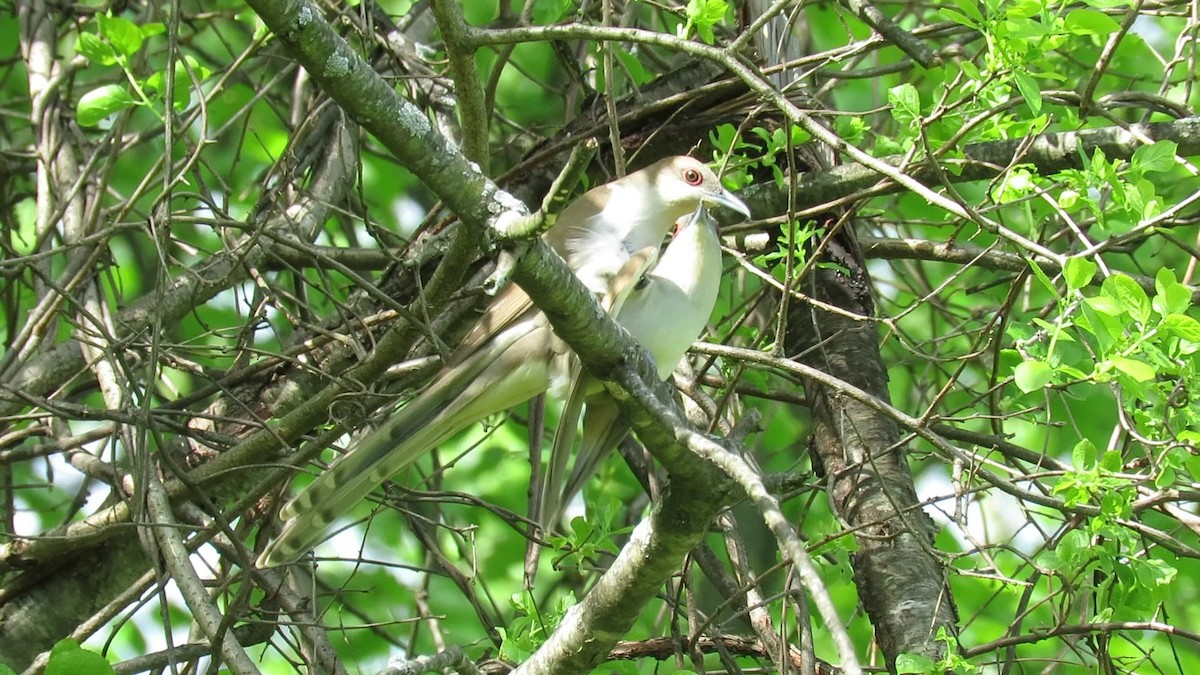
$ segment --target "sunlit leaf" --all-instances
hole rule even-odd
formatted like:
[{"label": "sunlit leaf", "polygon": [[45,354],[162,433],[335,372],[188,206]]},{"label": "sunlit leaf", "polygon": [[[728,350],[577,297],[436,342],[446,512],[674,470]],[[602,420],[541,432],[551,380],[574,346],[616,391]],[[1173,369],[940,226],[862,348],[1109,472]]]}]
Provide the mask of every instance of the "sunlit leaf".
[{"label": "sunlit leaf", "polygon": [[84,32],[79,35],[76,47],[78,52],[90,61],[99,65],[110,66],[117,63],[116,55],[112,47],[95,34]]},{"label": "sunlit leaf", "polygon": [[1035,115],[1041,112],[1043,101],[1040,88],[1035,79],[1027,73],[1021,72],[1013,72],[1013,79],[1020,93],[1031,110]]},{"label": "sunlit leaf", "polygon": [[1076,470],[1088,470],[1093,469],[1096,465],[1096,447],[1089,439],[1084,439],[1075,445],[1072,451],[1072,459],[1073,465]]},{"label": "sunlit leaf", "polygon": [[51,651],[50,657],[44,671],[44,675],[110,675],[114,672],[110,663],[100,654],[81,648],[78,642],[73,639],[64,639],[56,644]]},{"label": "sunlit leaf", "polygon": [[888,100],[894,109],[894,113],[899,112],[911,119],[916,118],[920,116],[920,98],[919,94],[914,86],[908,83],[904,83],[888,90]]},{"label": "sunlit leaf", "polygon": [[1144,323],[1148,320],[1151,310],[1150,300],[1140,285],[1130,277],[1122,274],[1115,274],[1105,279],[1102,285],[1102,292],[1120,303],[1123,308],[1138,322]]},{"label": "sunlit leaf", "polygon": [[131,21],[122,17],[99,14],[96,16],[101,34],[113,47],[117,54],[128,57],[137,53],[143,42],[143,34],[140,28]]},{"label": "sunlit leaf", "polygon": [[1155,371],[1150,365],[1138,360],[1118,355],[1115,355],[1109,358],[1109,362],[1117,369],[1139,382],[1145,382],[1154,379],[1155,375]]},{"label": "sunlit leaf", "polygon": [[136,101],[132,97],[124,88],[118,85],[113,84],[103,86],[84,94],[77,105],[76,116],[78,123],[82,126],[94,126],[112,114],[136,105]]},{"label": "sunlit leaf", "polygon": [[1053,376],[1053,370],[1049,364],[1041,361],[1025,361],[1014,368],[1014,381],[1023,392],[1028,393],[1041,389],[1051,381]]},{"label": "sunlit leaf", "polygon": [[1077,290],[1086,287],[1091,281],[1098,269],[1098,265],[1090,260],[1078,257],[1073,257],[1068,259],[1063,269],[1064,277],[1069,288]]},{"label": "sunlit leaf", "polygon": [[1190,316],[1182,314],[1173,314],[1165,316],[1161,325],[1162,329],[1169,334],[1186,340],[1195,343],[1200,344],[1200,322]]},{"label": "sunlit leaf", "polygon": [[920,654],[908,653],[902,653],[896,657],[896,663],[895,672],[901,674],[920,674],[937,672],[936,663],[928,657]]},{"label": "sunlit leaf", "polygon": [[1178,148],[1177,143],[1167,140],[1162,140],[1149,145],[1143,145],[1135,149],[1131,162],[1134,167],[1145,172],[1161,172],[1171,170],[1176,164],[1176,155]]},{"label": "sunlit leaf", "polygon": [[1075,9],[1067,13],[1064,22],[1064,28],[1069,32],[1080,35],[1107,35],[1120,31],[1120,26],[1114,19],[1099,11],[1088,9]]}]

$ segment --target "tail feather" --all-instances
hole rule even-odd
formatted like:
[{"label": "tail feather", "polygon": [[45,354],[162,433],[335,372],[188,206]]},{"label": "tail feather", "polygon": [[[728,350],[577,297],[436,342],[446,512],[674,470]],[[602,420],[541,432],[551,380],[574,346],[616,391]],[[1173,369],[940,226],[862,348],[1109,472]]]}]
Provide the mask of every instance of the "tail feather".
[{"label": "tail feather", "polygon": [[283,530],[263,554],[261,560],[266,567],[291,562],[321,541],[327,527],[363,499],[377,486],[432,447],[423,442],[421,431],[434,425],[439,412],[453,413],[445,407],[463,392],[470,380],[452,376],[444,382],[439,382],[403,407],[382,427],[361,440],[354,448],[281,509],[281,516],[286,521]]},{"label": "tail feather", "polygon": [[359,441],[353,449],[319,477],[280,511],[286,521],[283,530],[260,557],[260,565],[267,566],[283,564],[294,560],[320,541],[326,528],[367,496],[373,489],[470,424],[531,397],[547,387],[549,364],[535,353],[539,346],[547,343],[548,327],[533,325],[502,333],[493,342],[453,368],[447,370],[427,389],[399,410],[381,427]]},{"label": "tail feather", "polygon": [[580,491],[585,483],[593,476],[611,451],[623,440],[630,430],[630,425],[627,420],[621,413],[615,401],[607,397],[596,401],[597,397],[589,402],[583,425],[583,438],[570,475],[564,485],[562,495],[563,506]]},{"label": "tail feather", "polygon": [[570,388],[560,416],[558,425],[553,439],[551,451],[542,483],[540,496],[536,509],[535,519],[545,533],[552,531],[559,523],[564,503],[563,487],[564,477],[574,444],[588,386],[593,382],[592,378],[583,372],[577,358],[573,360],[573,370]]}]

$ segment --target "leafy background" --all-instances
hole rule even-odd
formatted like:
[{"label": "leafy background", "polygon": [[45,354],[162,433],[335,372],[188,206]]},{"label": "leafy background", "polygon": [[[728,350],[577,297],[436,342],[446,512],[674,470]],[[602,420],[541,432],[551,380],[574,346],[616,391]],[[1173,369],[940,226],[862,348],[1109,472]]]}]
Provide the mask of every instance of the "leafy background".
[{"label": "leafy background", "polygon": [[[1067,146],[1057,166],[1029,146],[998,160],[972,158],[968,145],[1187,118],[1196,109],[1196,17],[1187,3],[957,1],[883,7],[895,23],[940,55],[940,62],[923,68],[839,3],[811,3],[794,10],[805,61],[791,73],[828,110],[819,116],[841,139],[876,157],[937,162],[928,185],[973,215],[965,220],[909,190],[848,189],[853,200],[807,196],[808,217],[775,212],[748,227],[773,235],[768,246],[733,252],[708,339],[776,355],[772,324],[754,311],[771,277],[783,283],[811,262],[803,253],[826,232],[811,215],[851,206],[871,276],[892,404],[928,430],[955,429],[953,457],[915,432],[904,442],[921,503],[939,526],[935,542],[959,616],[961,657],[901,659],[909,671],[1188,673],[1200,669],[1198,567],[1200,334],[1195,302],[1197,138],[1141,138],[1132,146]],[[34,356],[70,339],[106,344],[85,314],[95,306],[113,315],[194,272],[301,193],[324,100],[250,9],[238,2],[52,6],[58,80],[41,99],[16,8],[0,16],[3,80],[4,374],[7,398]],[[365,317],[357,303],[364,278],[385,288],[393,265],[421,246],[433,251],[444,220],[431,193],[371,136],[360,133],[354,190],[321,223],[311,244],[379,254],[352,264],[326,251],[274,259],[134,340],[140,359],[117,359],[137,395],[124,408],[159,420],[154,426],[121,417],[86,373],[6,409],[2,447],[7,536],[54,538],[59,528],[122,499],[112,488],[188,433],[175,407],[201,420],[243,419],[236,411],[214,409],[212,384],[255,363],[295,362],[298,342]],[[560,551],[544,553],[533,593],[524,590],[526,541],[508,513],[524,513],[530,472],[526,429],[512,422],[469,431],[401,484],[355,510],[353,523],[317,549],[318,573],[307,587],[333,647],[351,670],[373,671],[395,656],[429,654],[457,644],[472,658],[526,659],[587,587],[595,565],[617,550],[645,505],[642,488],[620,461],[611,461],[586,492],[587,515]],[[489,131],[490,174],[540,200],[527,157],[552,143],[578,115],[603,109],[606,93],[628,103],[663,76],[696,63],[674,49],[610,42],[618,69],[608,86],[601,43],[581,38],[477,50],[478,72],[496,75]],[[708,371],[741,395],[728,416],[762,415],[746,446],[767,474],[790,478],[784,512],[800,529],[862,659],[880,663],[849,563],[858,546],[829,504],[804,448],[810,423],[797,377],[724,358]],[[820,143],[747,95],[718,115],[667,117],[661,127],[688,122],[697,155],[724,163],[731,187],[778,192],[790,183],[794,147]],[[109,664],[194,641],[188,610],[165,577],[91,631],[82,650],[60,642],[51,663],[62,672],[102,672]],[[422,47],[379,65],[396,88],[433,109],[446,103],[445,52],[425,2],[322,7],[361,53],[371,55],[385,15]],[[728,45],[761,10],[750,2],[616,2],[619,22],[705,44]],[[695,630],[699,611],[714,614],[717,633],[746,633],[746,621],[687,567],[625,637],[636,640]],[[193,564],[238,627],[273,626],[265,592],[224,550],[198,541]],[[744,505],[736,517],[773,620],[793,640],[794,607],[780,595],[792,583],[769,534]],[[35,183],[37,154],[58,143],[72,147],[87,198],[85,232],[71,232],[60,211],[70,180],[47,193]],[[291,672],[296,634],[282,626],[251,641],[246,650],[267,672]],[[564,0],[530,2],[532,23],[600,25],[599,9]],[[696,661],[609,661],[599,672],[666,672],[730,667],[710,655]],[[503,27],[516,17],[508,3],[472,2],[462,7],[468,25]],[[378,401],[347,400],[326,421],[356,426]],[[229,513],[234,534],[253,547],[261,513]],[[55,289],[83,251],[93,273],[67,293]],[[34,109],[56,110],[57,142],[29,125]],[[817,657],[839,663],[828,631],[812,627]],[[412,533],[413,513],[439,521],[431,542]],[[47,302],[81,296],[93,288],[95,305]],[[714,532],[707,541],[723,553],[730,534]],[[6,567],[9,592],[29,577]],[[344,332],[370,350],[371,334]],[[237,383],[268,390],[271,379]],[[30,333],[39,310],[50,317]]]}]

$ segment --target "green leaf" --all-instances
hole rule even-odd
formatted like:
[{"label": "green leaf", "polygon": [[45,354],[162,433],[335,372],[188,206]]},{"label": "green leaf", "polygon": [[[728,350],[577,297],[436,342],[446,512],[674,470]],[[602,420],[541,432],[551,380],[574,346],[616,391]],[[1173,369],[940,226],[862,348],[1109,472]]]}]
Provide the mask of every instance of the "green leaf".
[{"label": "green leaf", "polygon": [[1080,194],[1078,191],[1071,189],[1064,189],[1058,198],[1058,204],[1064,209],[1072,209],[1079,202]]},{"label": "green leaf", "polygon": [[953,0],[955,4],[961,12],[972,20],[979,24],[984,23],[985,18],[981,12],[979,4],[977,0]]},{"label": "green leaf", "polygon": [[116,55],[112,47],[95,34],[89,33],[81,33],[76,46],[77,52],[92,62],[104,66],[110,66],[117,63]]},{"label": "green leaf", "polygon": [[653,74],[646,69],[641,60],[623,48],[618,47],[614,47],[614,53],[621,62],[628,75],[636,85],[641,86],[650,82],[653,78]]},{"label": "green leaf", "polygon": [[[1028,19],[1039,15],[1043,11],[1044,3],[1037,0],[1018,0],[1006,4],[1005,16],[1010,19]],[[1020,22],[1021,26],[1032,22]]]},{"label": "green leaf", "polygon": [[937,665],[933,660],[926,656],[920,654],[910,653],[902,653],[897,656],[896,663],[896,673],[901,674],[920,674],[933,673],[937,671]]},{"label": "green leaf", "polygon": [[1014,368],[1014,378],[1017,385],[1023,392],[1028,393],[1041,389],[1050,382],[1053,376],[1053,370],[1047,363],[1040,361],[1023,361]]},{"label": "green leaf", "polygon": [[[784,132],[783,128],[776,128],[771,135],[768,145],[768,152],[777,153],[785,150],[788,142],[788,135]],[[774,162],[774,156],[770,160]]]},{"label": "green leaf", "polygon": [[104,657],[94,652],[82,649],[77,641],[68,638],[58,642],[53,648],[43,675],[110,675],[114,672],[112,667]]},{"label": "green leaf", "polygon": [[1121,492],[1114,490],[1108,490],[1101,493],[1100,498],[1100,506],[1102,515],[1111,518],[1118,518],[1127,517],[1130,512],[1130,507],[1129,500]]},{"label": "green leaf", "polygon": [[519,592],[511,595],[509,599],[512,607],[519,612],[529,615],[535,614],[537,610],[536,602],[525,592]]},{"label": "green leaf", "polygon": [[1123,311],[1115,300],[1101,296],[1086,298],[1081,308],[1082,318],[1077,321],[1077,325],[1092,333],[1096,337],[1098,353],[1105,355],[1112,350],[1118,340],[1124,333],[1124,326],[1120,318]]},{"label": "green leaf", "polygon": [[1083,553],[1090,549],[1090,538],[1086,533],[1078,529],[1074,529],[1066,533],[1061,539],[1056,549],[1060,557],[1073,563],[1079,559]]},{"label": "green leaf", "polygon": [[1043,102],[1039,86],[1034,78],[1029,74],[1022,72],[1013,72],[1013,78],[1017,88],[1034,115],[1040,114]]},{"label": "green leaf", "polygon": [[704,42],[711,44],[716,40],[712,28],[723,20],[728,9],[728,5],[725,0],[690,0],[684,12],[687,18],[685,29],[694,28]]},{"label": "green leaf", "polygon": [[1200,344],[1200,322],[1190,316],[1182,314],[1171,314],[1164,317],[1161,326],[1162,330],[1176,337],[1195,343]]},{"label": "green leaf", "polygon": [[1155,309],[1162,315],[1185,312],[1191,305],[1192,292],[1188,287],[1176,281],[1173,271],[1168,267],[1161,267],[1155,277],[1156,294],[1153,304]]},{"label": "green leaf", "polygon": [[685,13],[688,19],[699,25],[706,25],[711,26],[721,22],[724,18],[728,8],[726,0],[689,0]]},{"label": "green leaf", "polygon": [[151,22],[138,27],[143,38],[151,37],[165,33],[165,25],[160,22]]},{"label": "green leaf", "polygon": [[1063,269],[1063,272],[1068,288],[1078,290],[1087,286],[1094,277],[1098,269],[1098,265],[1090,260],[1078,257],[1071,257],[1066,262]]},{"label": "green leaf", "polygon": [[726,123],[719,125],[713,130],[709,132],[710,141],[716,150],[723,154],[727,154],[733,151],[735,142],[740,138],[736,128],[731,124]]},{"label": "green leaf", "polygon": [[1097,177],[1102,180],[1107,180],[1111,172],[1111,168],[1105,153],[1102,148],[1097,147],[1094,151],[1087,168]]},{"label": "green leaf", "polygon": [[1135,359],[1113,354],[1108,360],[1117,370],[1131,377],[1138,382],[1145,382],[1155,378],[1155,372],[1152,366],[1141,361]]},{"label": "green leaf", "polygon": [[113,47],[118,54],[128,57],[133,55],[140,49],[143,42],[143,34],[136,24],[124,18],[97,14],[97,19],[101,34]]},{"label": "green leaf", "polygon": [[1083,439],[1075,445],[1072,451],[1072,461],[1074,468],[1078,471],[1087,471],[1096,467],[1096,448],[1092,442],[1088,439]]},{"label": "green leaf", "polygon": [[525,661],[532,654],[533,650],[523,646],[520,640],[510,633],[503,627],[498,627],[497,629],[502,639],[500,650],[501,657],[517,662]]},{"label": "green leaf", "polygon": [[1110,317],[1118,317],[1125,313],[1126,308],[1117,299],[1107,296],[1098,296],[1085,299],[1085,301],[1089,307],[1095,311]]},{"label": "green leaf", "polygon": [[1031,259],[1026,257],[1027,263],[1038,280],[1052,295],[1058,295],[1058,290],[1053,282],[1037,264]]},{"label": "green leaf", "polygon": [[97,88],[83,95],[76,107],[77,122],[83,127],[94,126],[112,114],[136,105],[135,99],[122,87],[114,83]]},{"label": "green leaf", "polygon": [[1099,11],[1088,9],[1076,9],[1067,14],[1064,21],[1064,27],[1068,32],[1078,35],[1108,35],[1120,31],[1120,26],[1114,19]]},{"label": "green leaf", "polygon": [[1146,587],[1167,586],[1174,580],[1178,573],[1178,569],[1162,560],[1151,558],[1145,559],[1134,559],[1135,571],[1140,582]]},{"label": "green leaf", "polygon": [[1103,454],[1101,462],[1101,468],[1110,473],[1118,473],[1122,471],[1123,467],[1121,452],[1110,450]]},{"label": "green leaf", "polygon": [[1115,274],[1105,279],[1102,288],[1102,293],[1118,301],[1121,305],[1135,320],[1144,324],[1148,320],[1151,310],[1151,303],[1145,292],[1135,280],[1123,274]]},{"label": "green leaf", "polygon": [[1164,140],[1148,145],[1139,146],[1135,151],[1131,159],[1132,166],[1144,172],[1164,172],[1173,168],[1176,164],[1176,155],[1178,147],[1176,142]]},{"label": "green leaf", "polygon": [[[173,106],[178,110],[183,110],[189,102],[194,89],[192,77],[195,76],[196,81],[202,82],[211,76],[211,70],[203,66],[193,57],[189,55],[184,57],[188,67],[185,67],[184,61],[175,61],[175,81]],[[166,85],[166,72],[158,71],[148,77],[143,84],[144,89],[160,97],[164,96]]]},{"label": "green leaf", "polygon": [[1025,168],[1015,168],[1008,172],[992,191],[992,199],[999,203],[1009,203],[1023,198],[1037,188],[1033,174]]},{"label": "green leaf", "polygon": [[1045,550],[1037,557],[1037,561],[1041,567],[1047,568],[1053,570],[1057,570],[1068,567],[1069,563],[1063,559],[1056,550]]},{"label": "green leaf", "polygon": [[1193,481],[1200,481],[1200,456],[1190,456],[1185,459],[1184,466],[1188,474]]},{"label": "green leaf", "polygon": [[980,29],[980,25],[967,17],[961,13],[951,9],[945,8],[941,8],[937,11],[941,17],[949,21],[956,23],[978,30]]},{"label": "green leaf", "polygon": [[[920,116],[920,96],[913,84],[905,83],[892,88],[888,92],[888,100],[893,108],[893,116],[902,121],[910,121]],[[905,116],[897,115],[898,112]]]},{"label": "green leaf", "polygon": [[[901,154],[909,143],[901,143],[889,137],[880,136],[876,138],[876,151],[881,156],[892,154]],[[897,111],[893,108],[893,116],[895,116]],[[909,121],[905,119],[905,124]]]}]

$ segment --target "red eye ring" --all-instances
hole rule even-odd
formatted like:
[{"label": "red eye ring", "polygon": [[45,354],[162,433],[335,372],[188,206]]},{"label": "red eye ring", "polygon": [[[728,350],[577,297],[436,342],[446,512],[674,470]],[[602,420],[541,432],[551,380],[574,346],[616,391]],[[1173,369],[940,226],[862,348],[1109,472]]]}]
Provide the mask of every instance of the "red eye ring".
[{"label": "red eye ring", "polygon": [[684,171],[683,174],[684,181],[691,185],[696,186],[700,185],[703,181],[703,177],[697,169],[689,168]]}]

